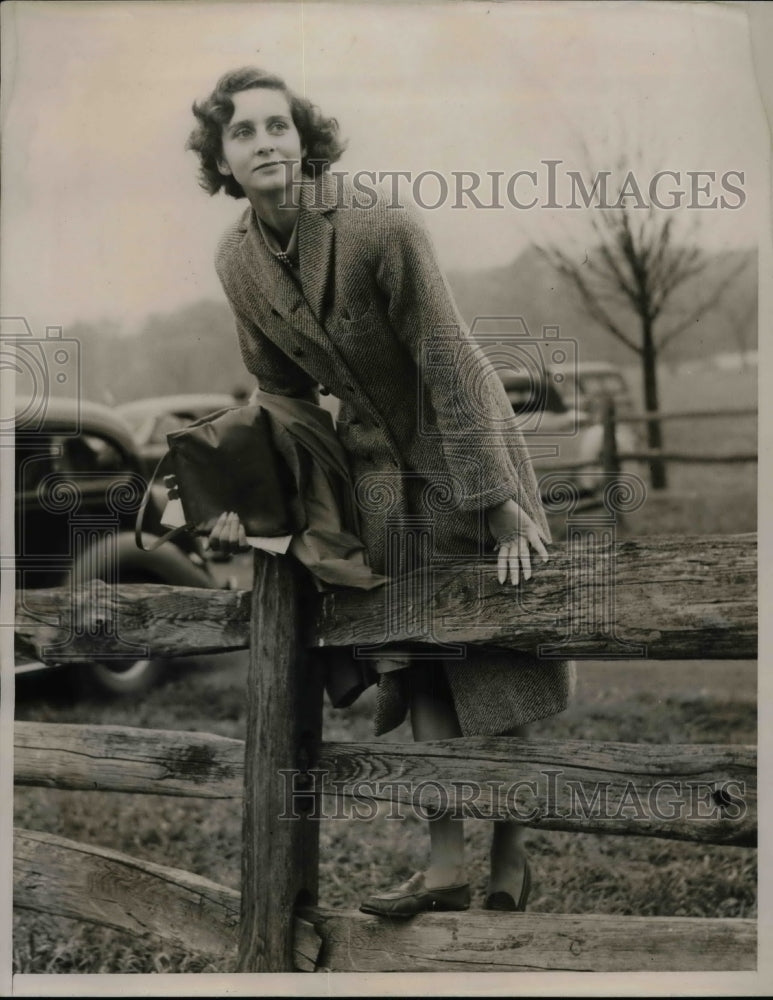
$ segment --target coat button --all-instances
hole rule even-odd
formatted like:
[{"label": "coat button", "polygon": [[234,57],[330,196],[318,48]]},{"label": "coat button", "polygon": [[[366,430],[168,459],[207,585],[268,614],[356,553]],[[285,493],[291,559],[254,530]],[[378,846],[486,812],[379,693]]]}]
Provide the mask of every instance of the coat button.
[{"label": "coat button", "polygon": [[297,357],[301,357],[304,355],[304,351],[299,347],[298,348],[297,346],[292,348],[292,354]]},{"label": "coat button", "polygon": [[330,391],[331,390],[326,387],[322,386],[320,386],[319,391],[321,395],[325,396],[330,395]]},{"label": "coat button", "polygon": [[300,308],[301,307],[301,303],[298,299],[297,301],[293,302],[290,308],[293,313],[297,312]]},{"label": "coat button", "polygon": [[349,384],[345,384],[344,387],[345,391],[349,392],[353,392],[354,391],[354,387],[353,386]]}]

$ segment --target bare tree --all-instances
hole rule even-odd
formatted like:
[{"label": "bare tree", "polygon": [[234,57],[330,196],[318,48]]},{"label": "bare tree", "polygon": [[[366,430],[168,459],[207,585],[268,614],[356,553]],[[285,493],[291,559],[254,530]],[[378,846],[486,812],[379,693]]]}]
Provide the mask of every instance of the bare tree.
[{"label": "bare tree", "polygon": [[[677,236],[675,211],[657,208],[642,195],[634,172],[618,162],[616,176],[621,179],[614,202],[609,196],[608,180],[612,171],[595,171],[594,187],[600,176],[603,181],[602,193],[609,207],[589,207],[587,213],[591,229],[590,244],[573,253],[555,244],[538,247],[542,255],[575,287],[589,316],[641,359],[644,401],[647,412],[658,411],[657,360],[670,342],[695,326],[699,319],[716,305],[747,264],[745,259],[738,261],[718,279],[701,283],[713,259],[698,246],[693,237]],[[688,308],[679,315],[667,310],[677,291],[688,284],[695,294]],[[659,489],[666,487],[665,462],[654,457],[650,462],[652,488]],[[659,420],[647,421],[647,447],[657,452],[663,446]]]}]

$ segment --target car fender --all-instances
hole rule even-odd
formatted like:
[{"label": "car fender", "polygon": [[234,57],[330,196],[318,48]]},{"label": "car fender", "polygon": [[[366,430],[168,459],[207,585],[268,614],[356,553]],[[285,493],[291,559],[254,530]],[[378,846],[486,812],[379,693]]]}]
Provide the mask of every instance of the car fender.
[{"label": "car fender", "polygon": [[[599,474],[602,470],[602,463],[604,440],[604,426],[599,423],[595,423],[581,430],[579,443],[578,458],[594,464],[595,468],[589,467],[579,471],[577,477],[577,484],[582,489],[594,493],[599,492],[603,484],[603,479]],[[622,424],[615,427],[615,438],[617,453],[622,454],[636,452],[636,441],[635,434],[629,426]],[[623,463],[623,470],[628,471],[635,471],[634,463]]]},{"label": "car fender", "polygon": [[[108,583],[117,583],[128,577],[135,582],[146,580],[172,585],[209,588],[216,589],[218,584],[204,567],[197,565],[171,542],[149,552],[138,549],[132,532],[118,532],[101,537],[74,559],[69,578],[74,583],[99,578]],[[143,535],[143,541],[148,545],[154,541],[154,535]]]}]

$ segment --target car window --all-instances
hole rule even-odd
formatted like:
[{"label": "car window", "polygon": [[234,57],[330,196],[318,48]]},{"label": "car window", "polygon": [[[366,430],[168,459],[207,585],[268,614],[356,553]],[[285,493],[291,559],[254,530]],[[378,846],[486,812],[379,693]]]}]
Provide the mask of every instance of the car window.
[{"label": "car window", "polygon": [[518,380],[506,377],[504,381],[508,397],[515,413],[519,415],[538,412],[565,413],[567,408],[561,395],[552,383],[538,382],[530,380]]},{"label": "car window", "polygon": [[114,472],[123,469],[126,463],[120,450],[114,443],[99,435],[91,434],[82,434],[76,437],[62,438],[58,441],[61,454],[54,461],[54,470],[58,472]]},{"label": "car window", "polygon": [[41,435],[34,443],[19,443],[15,449],[15,487],[17,493],[34,493],[42,481],[53,471],[56,450],[52,439]]}]

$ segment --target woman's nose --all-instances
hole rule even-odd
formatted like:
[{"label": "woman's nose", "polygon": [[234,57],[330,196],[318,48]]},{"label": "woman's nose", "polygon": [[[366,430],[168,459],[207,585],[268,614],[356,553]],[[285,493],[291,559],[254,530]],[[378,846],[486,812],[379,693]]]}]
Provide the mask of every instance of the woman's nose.
[{"label": "woman's nose", "polygon": [[266,152],[270,152],[274,150],[275,146],[273,142],[273,138],[268,134],[259,135],[259,133],[256,138],[256,151],[261,153]]}]

